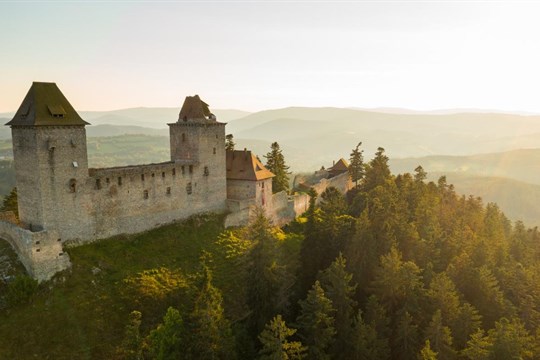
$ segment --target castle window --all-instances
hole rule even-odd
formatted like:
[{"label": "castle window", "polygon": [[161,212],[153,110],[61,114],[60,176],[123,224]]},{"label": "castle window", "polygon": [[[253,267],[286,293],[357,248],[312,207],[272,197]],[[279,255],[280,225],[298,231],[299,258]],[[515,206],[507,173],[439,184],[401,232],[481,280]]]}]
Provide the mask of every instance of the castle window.
[{"label": "castle window", "polygon": [[181,171],[184,176],[185,173],[185,166],[181,166]]},{"label": "castle window", "polygon": [[214,156],[216,153],[216,149],[214,146],[213,151]]},{"label": "castle window", "polygon": [[153,177],[155,177],[155,174],[153,173],[150,175]]},{"label": "castle window", "polygon": [[101,189],[101,179],[96,179],[96,189],[99,189],[97,190]]},{"label": "castle window", "polygon": [[75,193],[76,191],[76,179],[73,178],[69,180],[69,188],[71,193]]},{"label": "castle window", "polygon": [[215,135],[216,139],[218,139],[218,134]]},{"label": "castle window", "polygon": [[189,173],[192,174],[193,172],[193,165],[189,165]]},{"label": "castle window", "polygon": [[143,198],[146,199],[148,199],[149,195],[148,194],[148,190],[144,190],[143,194]]},{"label": "castle window", "polygon": [[122,177],[118,177],[118,185],[121,186],[122,184]]},{"label": "castle window", "polygon": [[48,139],[47,142],[47,147],[49,151],[54,151],[54,150],[56,147],[57,146],[56,141],[55,139]]},{"label": "castle window", "polygon": [[162,178],[165,178],[165,172],[162,172]]},{"label": "castle window", "polygon": [[261,185],[264,190],[264,186],[265,188],[264,184],[265,185],[263,181],[261,184]]},{"label": "castle window", "polygon": [[171,188],[169,187],[166,188],[166,193],[167,195],[171,195]]},{"label": "castle window", "polygon": [[36,241],[36,243],[34,244],[39,245],[40,243],[40,241]]},{"label": "castle window", "polygon": [[182,133],[182,142],[185,142],[186,141],[186,137],[185,133]]},{"label": "castle window", "polygon": [[73,161],[72,163],[73,167],[78,168],[78,162],[77,161]]},{"label": "castle window", "polygon": [[208,176],[209,174],[209,170],[207,166],[205,166],[204,169],[204,176]]},{"label": "castle window", "polygon": [[57,241],[60,242],[61,242],[61,238],[58,238]]},{"label": "castle window", "polygon": [[75,140],[71,139],[70,142],[71,145],[74,149],[76,147],[76,143]]},{"label": "castle window", "polygon": [[175,176],[176,174],[176,170],[174,167],[172,170],[172,175]]},{"label": "castle window", "polygon": [[110,183],[110,179],[108,178],[106,178],[106,184],[109,184]]},{"label": "castle window", "polygon": [[40,252],[40,251],[39,247],[37,250],[36,248],[36,252]]},{"label": "castle window", "polygon": [[190,182],[188,183],[187,183],[186,187],[186,191],[188,195],[192,194],[192,183]]},{"label": "castle window", "polygon": [[63,256],[64,253],[62,252],[63,253],[59,253],[59,256]]},{"label": "castle window", "polygon": [[144,183],[145,179],[144,174],[141,174],[141,181],[143,181]]},{"label": "castle window", "polygon": [[187,116],[184,116],[183,119],[184,122],[188,121],[187,120]]}]

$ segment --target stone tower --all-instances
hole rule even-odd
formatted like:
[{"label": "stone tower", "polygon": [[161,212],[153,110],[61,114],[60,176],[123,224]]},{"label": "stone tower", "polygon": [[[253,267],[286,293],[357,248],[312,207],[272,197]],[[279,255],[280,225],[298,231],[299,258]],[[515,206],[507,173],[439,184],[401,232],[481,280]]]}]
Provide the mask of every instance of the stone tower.
[{"label": "stone tower", "polygon": [[81,118],[59,89],[55,83],[34,82],[12,120],[5,125],[11,125],[15,168],[18,193],[19,216],[23,226],[33,231],[48,229],[57,229],[60,237],[74,235],[84,207],[80,202],[79,186],[84,185],[88,177],[88,168],[85,125],[89,124]]},{"label": "stone tower", "polygon": [[185,172],[195,173],[194,179],[200,178],[199,184],[208,191],[203,200],[207,200],[224,209],[226,198],[225,133],[225,123],[218,122],[215,116],[210,111],[208,105],[196,95],[186,98],[180,111],[178,121],[174,123],[168,124],[170,129],[170,139],[171,161],[181,164],[186,164]]}]

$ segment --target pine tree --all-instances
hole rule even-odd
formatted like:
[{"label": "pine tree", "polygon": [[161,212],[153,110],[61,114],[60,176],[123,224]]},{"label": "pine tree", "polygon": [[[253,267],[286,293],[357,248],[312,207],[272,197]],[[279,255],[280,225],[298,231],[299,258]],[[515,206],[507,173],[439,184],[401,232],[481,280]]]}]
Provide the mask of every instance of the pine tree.
[{"label": "pine tree", "polygon": [[262,211],[258,211],[247,230],[247,238],[252,241],[253,246],[248,256],[248,266],[249,270],[248,279],[247,301],[249,309],[251,310],[250,321],[250,332],[254,334],[259,334],[264,328],[266,323],[277,313],[281,313],[287,309],[289,290],[295,281],[289,273],[284,265],[282,265],[278,258],[277,242],[269,222]]},{"label": "pine tree", "polygon": [[305,357],[306,348],[302,346],[302,343],[297,341],[289,341],[288,338],[294,335],[297,330],[295,329],[288,328],[285,322],[280,315],[276,315],[265,327],[265,330],[259,335],[259,339],[263,347],[260,351],[260,360],[298,360]]},{"label": "pine tree", "polygon": [[437,353],[433,351],[430,345],[430,341],[426,340],[425,344],[420,353],[418,357],[418,360],[437,360]]},{"label": "pine tree", "polygon": [[361,311],[359,311],[353,327],[353,330],[348,344],[341,349],[341,353],[335,356],[336,359],[343,358],[354,360],[384,360],[389,358],[390,352],[387,339],[382,339],[376,331],[376,325],[364,322]]},{"label": "pine tree", "polygon": [[391,178],[391,174],[388,163],[389,159],[384,153],[384,148],[379,147],[376,153],[374,158],[365,166],[365,174],[364,178],[363,191],[368,192],[380,185],[383,185],[387,180]]},{"label": "pine tree", "polygon": [[141,320],[142,314],[138,311],[132,311],[129,316],[129,320],[126,326],[124,340],[120,352],[122,353],[122,357],[128,360],[142,360],[142,339],[140,335],[140,330]]},{"label": "pine tree", "polygon": [[152,330],[148,338],[149,348],[149,352],[152,358],[158,360],[175,360],[185,358],[185,349],[188,344],[186,331],[181,314],[178,310],[172,307],[169,307],[163,319],[163,323],[159,325],[156,329]]},{"label": "pine tree", "polygon": [[357,303],[353,299],[355,294],[356,286],[352,284],[352,275],[346,271],[346,261],[341,252],[333,263],[325,270],[320,274],[320,281],[327,297],[331,300],[335,316],[336,339],[333,353],[336,355],[340,354],[346,346],[351,335],[353,322],[353,310]]},{"label": "pine tree", "polygon": [[348,170],[351,179],[355,184],[356,187],[358,187],[358,181],[363,179],[364,175],[363,151],[358,149],[362,144],[362,142],[359,142],[354,150],[353,149],[350,155],[350,162]]},{"label": "pine tree", "polygon": [[18,214],[18,204],[17,189],[15,186],[10,192],[3,200],[2,207],[1,205],[0,211],[12,211],[15,215],[18,220],[19,215]]},{"label": "pine tree", "polygon": [[227,151],[234,151],[236,145],[233,139],[233,134],[227,134],[226,137],[226,142],[225,147]]},{"label": "pine tree", "polygon": [[413,319],[409,312],[404,311],[399,319],[393,340],[392,358],[399,359],[413,359],[419,350],[418,326],[413,323]]},{"label": "pine tree", "polygon": [[458,350],[465,348],[468,340],[472,334],[473,334],[482,327],[482,318],[477,309],[469,303],[464,303],[459,309],[456,317],[454,323],[450,326],[453,330],[455,346]]},{"label": "pine tree", "polygon": [[330,351],[334,338],[336,332],[334,326],[335,321],[333,316],[334,312],[331,301],[326,296],[319,282],[317,280],[309,292],[306,299],[300,302],[301,312],[297,319],[297,323],[299,328],[299,334],[302,339],[304,344],[308,347],[308,358],[311,360],[326,360],[331,358]]},{"label": "pine tree", "polygon": [[265,167],[275,175],[272,179],[272,185],[273,193],[289,190],[289,167],[286,165],[285,160],[279,145],[277,142],[271,143],[271,151],[264,156],[267,160]]},{"label": "pine tree", "polygon": [[202,260],[199,284],[195,294],[193,309],[190,315],[190,338],[189,345],[191,355],[201,358],[208,359],[218,359],[222,358],[233,359],[235,356],[233,349],[231,331],[229,323],[224,315],[223,302],[221,293],[212,283],[212,272],[207,263],[209,258],[209,254],[204,254]]},{"label": "pine tree", "polygon": [[446,326],[444,326],[442,320],[441,311],[437,310],[433,316],[431,321],[425,332],[425,337],[427,341],[431,344],[433,350],[437,353],[438,359],[443,360],[447,360],[456,358],[456,353],[452,346],[453,339],[452,338],[450,329]]}]

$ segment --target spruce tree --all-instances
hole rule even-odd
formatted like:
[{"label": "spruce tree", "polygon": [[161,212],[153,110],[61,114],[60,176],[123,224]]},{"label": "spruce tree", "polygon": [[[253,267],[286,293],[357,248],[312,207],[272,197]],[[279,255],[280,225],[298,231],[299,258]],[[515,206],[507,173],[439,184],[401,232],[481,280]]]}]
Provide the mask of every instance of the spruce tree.
[{"label": "spruce tree", "polygon": [[129,320],[127,325],[126,325],[124,338],[120,352],[123,358],[127,360],[142,360],[142,339],[140,335],[140,329],[142,313],[138,311],[132,311],[129,316]]},{"label": "spruce tree", "polygon": [[154,359],[159,360],[174,360],[186,358],[185,350],[188,344],[186,331],[181,314],[178,310],[172,307],[169,307],[163,319],[163,323],[159,325],[156,329],[152,330],[148,338],[150,356]]},{"label": "spruce tree", "polygon": [[351,336],[353,321],[353,313],[356,303],[353,299],[355,294],[356,286],[352,282],[352,275],[346,271],[346,261],[341,252],[333,263],[325,270],[320,274],[320,281],[327,297],[331,300],[335,316],[336,340],[334,344],[333,352],[335,356],[339,355],[347,345]]},{"label": "spruce tree", "polygon": [[433,351],[430,345],[430,341],[426,340],[424,346],[420,352],[418,358],[418,360],[436,360],[438,359],[437,354],[435,351]]},{"label": "spruce tree", "polygon": [[17,189],[15,186],[6,197],[4,197],[0,211],[12,211],[18,219],[18,204]]},{"label": "spruce tree", "polygon": [[289,166],[286,165],[285,160],[279,145],[276,141],[271,144],[271,151],[264,156],[267,160],[265,167],[275,175],[272,179],[272,185],[273,193],[289,190]]},{"label": "spruce tree", "polygon": [[405,310],[400,317],[393,338],[392,358],[399,359],[413,359],[419,350],[419,341],[418,326],[413,323],[413,317]]},{"label": "spruce tree", "polygon": [[280,315],[277,315],[266,325],[264,331],[259,335],[259,339],[263,347],[260,351],[260,360],[299,360],[305,357],[306,348],[302,346],[302,343],[297,341],[289,341],[288,338],[294,335],[297,330],[295,329],[288,328],[285,322]]},{"label": "spruce tree", "polygon": [[226,137],[226,142],[225,147],[227,151],[234,151],[235,149],[235,145],[236,145],[233,139],[233,134],[227,134]]},{"label": "spruce tree", "polygon": [[299,334],[304,343],[308,348],[308,358],[311,360],[327,360],[331,358],[330,353],[330,348],[333,343],[336,331],[334,327],[334,310],[331,302],[326,296],[319,282],[317,280],[309,292],[306,299],[300,302],[301,312],[297,319],[297,324],[299,328]]},{"label": "spruce tree", "polygon": [[388,164],[389,158],[385,154],[385,148],[379,147],[376,153],[374,158],[365,166],[365,174],[364,178],[363,191],[368,192],[380,185],[383,185],[387,180],[391,178],[391,174],[390,169]]},{"label": "spruce tree", "polygon": [[450,329],[446,326],[444,326],[442,320],[441,311],[437,310],[433,316],[431,321],[425,332],[425,336],[426,340],[430,343],[432,348],[438,355],[438,359],[443,360],[450,360],[456,358],[456,353],[452,346],[453,339],[452,338]]},{"label": "spruce tree", "polygon": [[248,278],[247,301],[251,314],[249,320],[251,333],[258,334],[264,329],[266,323],[271,320],[274,314],[285,312],[288,304],[289,289],[293,285],[294,280],[290,275],[284,265],[282,265],[278,257],[277,239],[276,239],[271,226],[268,220],[262,211],[257,211],[255,217],[247,229],[247,237],[252,241],[253,245],[251,250],[247,257],[249,271]]},{"label": "spruce tree", "polygon": [[235,358],[231,333],[230,324],[224,315],[223,302],[221,293],[212,283],[212,272],[207,263],[209,254],[205,254],[202,260],[199,285],[195,292],[193,309],[190,315],[190,337],[189,344],[190,352],[193,357],[205,359],[220,359],[224,358],[231,359]]},{"label": "spruce tree", "polygon": [[344,358],[355,360],[383,360],[388,359],[390,355],[390,351],[387,340],[380,337],[373,324],[368,324],[363,320],[361,311],[358,311],[358,313],[349,342],[346,346],[341,349],[341,356],[337,353],[335,359]]},{"label": "spruce tree", "polygon": [[350,162],[348,170],[351,179],[355,184],[356,187],[358,187],[358,181],[363,179],[364,175],[363,151],[358,149],[362,144],[362,142],[359,142],[354,150],[353,149],[350,155]]}]

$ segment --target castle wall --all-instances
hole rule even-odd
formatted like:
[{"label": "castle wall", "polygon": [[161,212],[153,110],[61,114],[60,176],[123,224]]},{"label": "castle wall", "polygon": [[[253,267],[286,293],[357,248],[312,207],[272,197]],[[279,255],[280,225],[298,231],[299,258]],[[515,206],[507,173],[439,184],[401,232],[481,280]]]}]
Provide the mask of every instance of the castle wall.
[{"label": "castle wall", "polygon": [[327,188],[331,186],[336,188],[344,194],[348,191],[353,188],[354,185],[350,178],[349,174],[347,172],[328,179],[322,179],[316,184],[311,186],[316,190],[318,195],[317,202],[318,204],[321,200],[320,196]]},{"label": "castle wall", "polygon": [[248,199],[254,199],[257,194],[257,182],[248,180],[241,180],[227,179],[227,199],[241,200]]},{"label": "castle wall", "polygon": [[[85,234],[84,238],[90,239],[103,238],[122,233],[136,233],[198,213],[211,211],[220,212],[225,211],[225,180],[224,173],[218,181],[210,176],[211,172],[206,175],[204,166],[193,161],[185,161],[172,162],[128,167],[98,169],[91,169],[85,191],[90,194],[93,205],[93,211],[91,215],[93,234]],[[220,179],[223,186],[215,186]]]},{"label": "castle wall", "polygon": [[0,221],[0,237],[8,242],[15,250],[21,262],[25,267],[30,275],[39,281],[48,280],[56,273],[70,267],[71,265],[68,254],[63,252],[61,240],[59,241],[58,233],[54,231],[45,231],[33,232],[8,222]]}]

